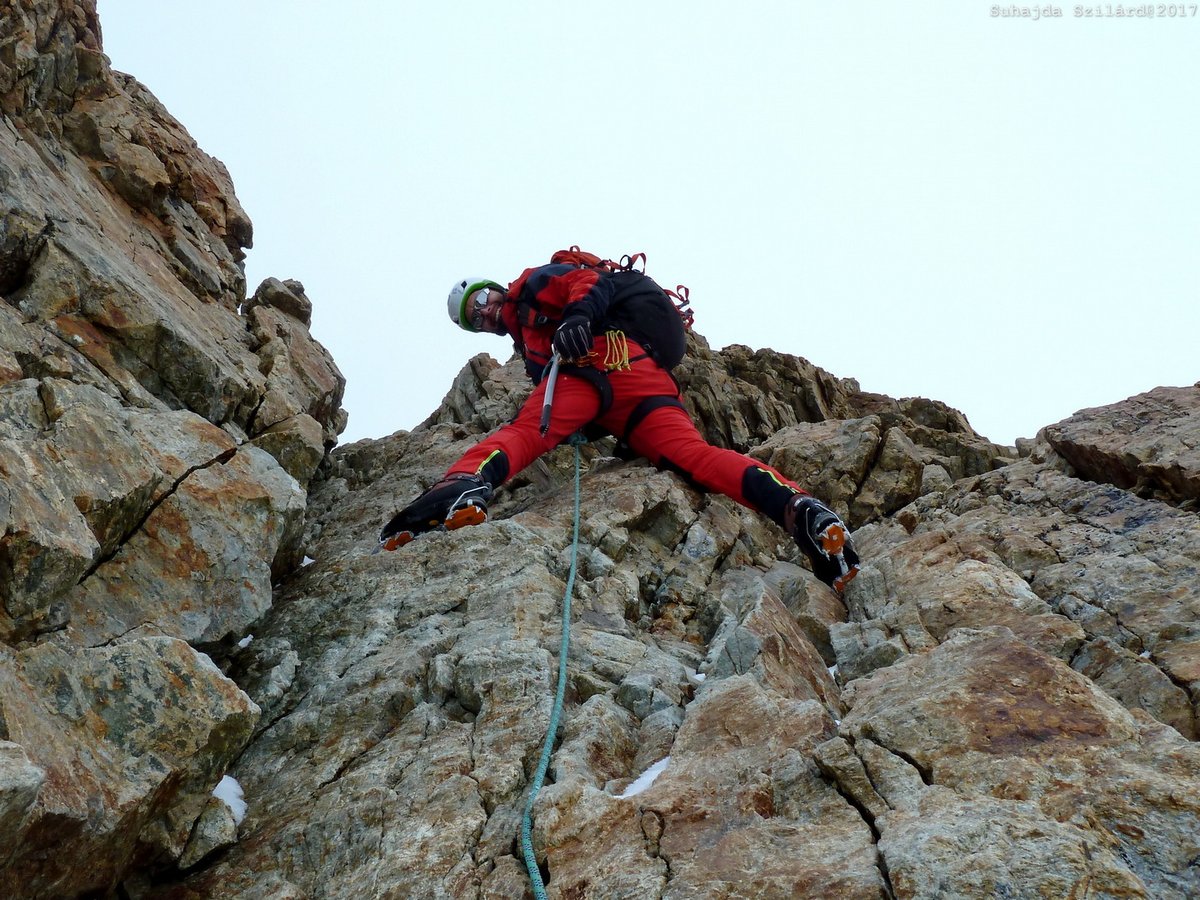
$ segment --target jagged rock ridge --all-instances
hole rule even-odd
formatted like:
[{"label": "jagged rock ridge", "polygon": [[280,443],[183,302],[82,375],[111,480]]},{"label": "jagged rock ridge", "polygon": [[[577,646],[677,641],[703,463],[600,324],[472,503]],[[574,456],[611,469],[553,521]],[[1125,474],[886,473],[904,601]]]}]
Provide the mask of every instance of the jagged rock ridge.
[{"label": "jagged rock ridge", "polygon": [[[888,403],[814,371],[847,419],[808,422],[799,403],[786,413],[796,425],[764,420],[763,458],[819,467],[831,497],[854,518],[868,565],[842,604],[800,568],[781,533],[723,498],[699,496],[673,476],[604,457],[605,443],[585,449],[580,577],[575,589],[567,715],[535,819],[535,844],[553,896],[1187,896],[1195,891],[1200,768],[1195,739],[1199,527],[1192,512],[1081,476],[1042,438],[1024,460],[959,428],[932,439],[931,412],[958,423],[942,406]],[[466,367],[440,409],[416,431],[337,449],[309,504],[310,551],[318,560],[290,582],[231,673],[264,710],[258,734],[235,768],[254,803],[238,844],[212,866],[151,895],[200,898],[220,888],[311,896],[521,896],[528,888],[513,836],[548,717],[569,548],[571,451],[563,448],[516,479],[486,526],[425,538],[396,554],[372,555],[365,539],[396,504],[430,483],[477,435],[508,418],[524,391],[518,368],[479,358]],[[1200,428],[1200,389],[1153,392],[1107,410],[1087,411],[1046,433],[1094,431],[1142,406],[1171,411],[1172,431]],[[735,375],[747,351],[714,354],[695,342],[690,373],[737,409],[755,390]],[[644,794],[620,796],[639,774],[668,756],[667,768]],[[763,353],[759,378],[780,380],[776,354]]]},{"label": "jagged rock ridge", "polygon": [[[107,68],[93,3],[25,0],[4,7],[13,32],[0,39],[0,295],[0,848],[0,893],[16,896],[241,897],[515,897],[529,892],[514,835],[548,720],[570,547],[573,450],[560,448],[502,490],[489,524],[425,538],[393,554],[371,553],[379,524],[484,432],[509,418],[527,389],[517,364],[471,359],[438,409],[415,430],[328,451],[343,423],[340,374],[306,330],[312,307],[298,282],[271,279],[247,299],[239,263],[251,231],[226,175],[138,83]],[[875,397],[792,356],[737,347],[714,353],[695,335],[679,375],[692,411],[711,441],[749,451],[800,479],[850,518],[867,566],[843,602],[812,580],[779,530],[723,498],[700,495],[671,474],[610,458],[609,440],[583,448],[580,568],[573,605],[567,706],[547,785],[535,808],[535,849],[553,897],[1193,896],[1200,888],[1200,756],[1194,743],[1200,670],[1199,387],[1163,388],[1049,427],[1019,454],[978,437],[959,413],[933,401]],[[240,779],[250,807],[241,824],[210,791],[226,771]],[[668,761],[646,790],[623,797],[642,772]]]}]

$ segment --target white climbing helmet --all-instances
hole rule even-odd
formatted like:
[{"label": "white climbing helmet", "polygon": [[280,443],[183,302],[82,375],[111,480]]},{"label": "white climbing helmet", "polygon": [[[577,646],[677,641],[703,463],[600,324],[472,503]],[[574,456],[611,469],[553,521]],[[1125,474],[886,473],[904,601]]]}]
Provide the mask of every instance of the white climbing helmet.
[{"label": "white climbing helmet", "polygon": [[473,333],[477,331],[473,326],[467,308],[468,299],[473,293],[482,288],[494,288],[504,290],[501,286],[495,282],[488,279],[472,277],[460,280],[453,285],[447,298],[448,313],[451,320],[462,329]]}]

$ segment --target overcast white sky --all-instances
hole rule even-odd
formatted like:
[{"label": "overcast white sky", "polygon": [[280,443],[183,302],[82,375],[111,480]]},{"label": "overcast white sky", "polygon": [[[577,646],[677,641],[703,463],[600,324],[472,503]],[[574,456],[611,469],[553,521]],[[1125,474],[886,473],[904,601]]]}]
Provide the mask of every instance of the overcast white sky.
[{"label": "overcast white sky", "polygon": [[246,264],[250,291],[267,276],[302,280],[315,306],[313,334],[329,348],[347,378],[348,441],[413,427],[435,408],[466,359],[481,350],[507,360],[508,340],[458,332],[445,316],[450,283],[473,273],[505,282],[573,242],[606,256],[644,250],[657,280],[691,287],[697,329],[716,348],[736,343],[793,353],[877,393],[938,398],[965,412],[977,431],[1005,444],[1075,412],[1165,384],[1193,384],[1199,377],[1197,280],[1200,202],[1200,11],[1185,5],[1183,18],[1085,18],[1064,4],[1061,17],[1014,18],[1012,5],[962,0],[908,3],[690,2],[364,2],[360,0],[98,0],[105,49],[117,69],[133,74],[157,95],[206,151],[225,162],[256,231]]}]

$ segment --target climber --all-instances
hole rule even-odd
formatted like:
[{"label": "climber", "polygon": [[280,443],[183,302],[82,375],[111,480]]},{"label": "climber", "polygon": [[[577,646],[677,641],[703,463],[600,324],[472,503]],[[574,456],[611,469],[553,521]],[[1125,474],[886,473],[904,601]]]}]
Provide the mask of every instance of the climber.
[{"label": "climber", "polygon": [[[679,315],[656,283],[639,271],[612,272],[562,263],[529,267],[508,288],[484,278],[466,278],[453,285],[448,298],[450,320],[466,331],[511,336],[536,387],[513,420],[478,443],[449,468],[444,477],[386,523],[379,540],[385,549],[394,550],[424,532],[437,528],[454,529],[487,521],[487,505],[495,488],[585,426],[599,426],[659,468],[676,472],[700,489],[719,492],[769,517],[789,533],[810,561],[816,577],[840,594],[860,568],[847,527],[833,511],[769,466],[734,451],[711,446],[702,437],[679,399],[679,387],[669,371],[682,357],[685,338]],[[562,361],[547,431],[539,428],[548,379],[543,378],[554,355]]]}]

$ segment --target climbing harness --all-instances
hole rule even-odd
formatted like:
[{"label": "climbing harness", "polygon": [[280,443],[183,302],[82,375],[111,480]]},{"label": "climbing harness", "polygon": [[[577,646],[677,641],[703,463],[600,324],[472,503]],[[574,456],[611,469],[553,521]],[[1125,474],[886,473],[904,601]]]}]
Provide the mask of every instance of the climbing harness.
[{"label": "climbing harness", "polygon": [[[631,360],[627,338],[624,333],[618,330],[611,330],[606,333],[607,343],[606,355],[603,361],[603,372],[598,371],[587,365],[571,365],[571,371],[598,388],[601,393],[601,415],[611,404],[611,388],[607,383],[607,375],[612,372],[630,370],[632,362],[644,358],[644,354]],[[546,369],[545,381],[546,385],[539,428],[541,436],[545,437],[549,430],[556,385],[561,366],[561,356],[556,352]],[[589,354],[589,358],[595,358],[597,354]]]},{"label": "climbing harness", "polygon": [[567,661],[569,644],[571,599],[576,575],[580,525],[580,492],[581,446],[587,439],[577,432],[568,440],[574,447],[574,505],[573,532],[569,572],[562,607],[561,632],[557,688],[550,719],[538,766],[528,794],[521,826],[521,845],[525,863],[536,900],[546,900],[545,889],[533,850],[531,835],[533,807],[547,771],[561,714],[567,675]]}]

